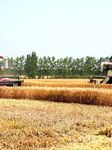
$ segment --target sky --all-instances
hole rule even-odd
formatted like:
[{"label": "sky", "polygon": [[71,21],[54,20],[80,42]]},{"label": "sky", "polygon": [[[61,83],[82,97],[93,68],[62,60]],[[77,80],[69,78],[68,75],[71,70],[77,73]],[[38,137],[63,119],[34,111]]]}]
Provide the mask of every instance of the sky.
[{"label": "sky", "polygon": [[77,58],[89,56],[93,56],[98,58],[101,57],[112,56],[112,0],[0,0],[0,55],[11,57],[15,57],[29,54],[33,51],[35,51],[39,57],[48,56],[54,56],[58,58],[63,57],[72,57]]}]

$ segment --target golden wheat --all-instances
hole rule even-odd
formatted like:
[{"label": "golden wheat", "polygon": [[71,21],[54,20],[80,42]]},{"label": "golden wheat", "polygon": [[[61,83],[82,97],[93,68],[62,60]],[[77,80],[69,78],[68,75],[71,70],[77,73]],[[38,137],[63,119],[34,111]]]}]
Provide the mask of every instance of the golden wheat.
[{"label": "golden wheat", "polygon": [[107,89],[89,88],[59,88],[37,87],[0,87],[0,98],[4,98],[23,99],[28,99],[41,100],[45,100],[58,102],[75,103],[89,104],[94,105],[99,105],[112,106],[112,90]]},{"label": "golden wheat", "polygon": [[112,85],[110,84],[93,84],[89,83],[89,80],[87,79],[26,79],[24,82],[24,86],[32,86],[47,87],[71,87],[80,88],[78,87],[83,88],[108,88],[108,89],[112,88]]},{"label": "golden wheat", "polygon": [[[110,136],[112,129],[110,126],[112,122],[112,117],[111,115],[112,111],[111,107],[94,106],[75,104],[57,103],[41,101],[20,100],[6,99],[0,99],[0,150],[57,150],[55,149],[62,150],[80,150],[78,149],[85,150],[100,150],[104,149],[111,150],[112,146],[112,140]],[[109,127],[107,130],[107,126]],[[105,128],[105,130],[102,129]]]}]

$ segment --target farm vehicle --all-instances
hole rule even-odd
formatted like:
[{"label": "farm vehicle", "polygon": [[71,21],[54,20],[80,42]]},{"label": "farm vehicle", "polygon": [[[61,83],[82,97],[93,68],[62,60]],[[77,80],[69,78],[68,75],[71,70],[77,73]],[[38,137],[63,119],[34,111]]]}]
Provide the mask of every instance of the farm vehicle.
[{"label": "farm vehicle", "polygon": [[[93,83],[98,84],[96,83],[101,84],[112,84],[112,62],[102,62],[101,65],[101,72],[103,72],[104,76],[100,76],[90,77],[90,83]],[[100,81],[96,80],[96,78],[99,79],[103,79]]]},{"label": "farm vehicle", "polygon": [[[0,76],[0,86],[22,86],[22,85],[24,81],[19,79],[19,76]],[[8,60],[6,56],[5,58],[2,56],[0,56],[0,58],[3,62],[3,66],[0,68],[3,70],[8,69]]]},{"label": "farm vehicle", "polygon": [[0,86],[22,86],[22,85],[24,81],[19,79],[19,76],[0,76]]}]

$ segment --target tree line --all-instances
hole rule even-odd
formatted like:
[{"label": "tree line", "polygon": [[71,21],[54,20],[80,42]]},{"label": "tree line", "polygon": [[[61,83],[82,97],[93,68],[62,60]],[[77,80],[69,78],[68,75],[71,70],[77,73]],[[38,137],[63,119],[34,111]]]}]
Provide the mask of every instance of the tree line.
[{"label": "tree line", "polygon": [[[100,75],[102,74],[100,70],[101,70],[100,68],[101,62],[106,61],[112,61],[112,56],[103,58],[104,57],[97,58],[90,56],[79,58],[68,57],[62,58],[49,57],[43,56],[45,57],[38,57],[36,53],[36,52],[33,51],[32,53],[27,55],[28,56],[21,56],[14,58],[8,58],[8,69],[1,70],[1,74],[6,74],[17,75],[26,77],[31,78],[68,78],[83,77]],[[1,65],[2,65],[2,61],[0,64]]]}]

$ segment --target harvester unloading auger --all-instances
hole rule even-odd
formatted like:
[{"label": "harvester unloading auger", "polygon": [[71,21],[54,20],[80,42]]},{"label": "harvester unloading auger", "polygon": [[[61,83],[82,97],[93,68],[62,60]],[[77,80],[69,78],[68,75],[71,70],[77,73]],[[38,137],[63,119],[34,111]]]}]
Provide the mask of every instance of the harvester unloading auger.
[{"label": "harvester unloading auger", "polygon": [[92,79],[96,77],[91,77],[90,79],[90,83],[93,83],[98,84],[96,83],[103,84],[112,84],[112,62],[102,62],[101,65],[101,72],[105,73],[103,74],[105,75],[99,78],[101,79],[102,77],[102,79],[100,82],[96,81],[98,80]]},{"label": "harvester unloading auger", "polygon": [[[0,86],[21,86],[24,81],[19,79],[19,76],[0,76]],[[8,68],[8,58],[6,57],[0,56],[0,60],[4,61],[3,62],[3,66],[1,66],[1,70],[9,69]]]}]

